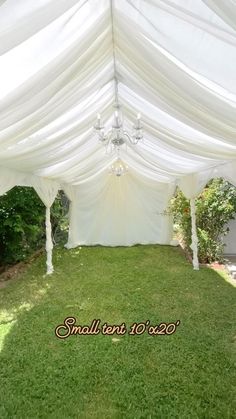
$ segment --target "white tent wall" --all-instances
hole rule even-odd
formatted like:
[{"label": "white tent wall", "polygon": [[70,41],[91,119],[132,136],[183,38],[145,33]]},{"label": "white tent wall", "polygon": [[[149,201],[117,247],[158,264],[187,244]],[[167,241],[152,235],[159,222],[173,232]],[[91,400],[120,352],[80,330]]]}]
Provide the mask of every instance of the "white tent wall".
[{"label": "white tent wall", "polygon": [[67,196],[69,200],[69,226],[68,241],[65,247],[70,248],[75,247],[75,243],[77,242],[77,231],[76,227],[77,221],[77,187],[72,185],[67,185],[65,184],[61,186],[64,192]]},{"label": "white tent wall", "polygon": [[123,176],[117,177],[106,171],[91,181],[80,185],[74,188],[74,197],[73,208],[70,214],[70,220],[69,239],[66,247],[71,248],[80,245],[94,245],[98,244],[108,246],[130,246],[136,244],[148,244],[152,243],[167,244],[171,243],[173,232],[173,225],[171,216],[163,214],[175,189],[175,184],[168,185],[148,179],[130,170]]}]

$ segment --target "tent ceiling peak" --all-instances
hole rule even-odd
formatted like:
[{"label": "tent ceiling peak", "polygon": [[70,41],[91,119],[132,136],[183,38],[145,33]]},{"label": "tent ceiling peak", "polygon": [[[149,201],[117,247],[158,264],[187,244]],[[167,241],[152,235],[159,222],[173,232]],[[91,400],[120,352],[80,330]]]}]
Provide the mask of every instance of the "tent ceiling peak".
[{"label": "tent ceiling peak", "polygon": [[114,75],[114,102],[117,103],[118,103],[118,85],[117,66],[115,48],[115,44],[114,25],[114,13],[113,0],[110,0],[110,10],[111,28],[112,47],[113,69]]}]

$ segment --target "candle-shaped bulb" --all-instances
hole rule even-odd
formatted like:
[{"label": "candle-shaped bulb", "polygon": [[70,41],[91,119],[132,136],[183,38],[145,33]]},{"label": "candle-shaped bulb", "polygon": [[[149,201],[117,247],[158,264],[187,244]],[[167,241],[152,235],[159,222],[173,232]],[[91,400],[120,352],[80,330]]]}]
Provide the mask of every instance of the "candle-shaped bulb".
[{"label": "candle-shaped bulb", "polygon": [[100,129],[100,131],[102,126],[101,125],[101,116],[98,112],[97,116],[97,120],[95,128],[96,126],[96,129]]},{"label": "candle-shaped bulb", "polygon": [[139,112],[137,115],[137,129],[140,129],[141,127],[140,118],[141,120],[141,115]]},{"label": "candle-shaped bulb", "polygon": [[119,126],[119,118],[118,111],[115,111],[115,125],[118,126]]}]

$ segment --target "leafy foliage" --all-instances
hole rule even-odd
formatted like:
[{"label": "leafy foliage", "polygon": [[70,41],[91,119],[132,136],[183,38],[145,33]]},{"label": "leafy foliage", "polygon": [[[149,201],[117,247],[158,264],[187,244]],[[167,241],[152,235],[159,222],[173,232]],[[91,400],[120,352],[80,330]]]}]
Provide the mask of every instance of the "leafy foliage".
[{"label": "leafy foliage", "polygon": [[[199,246],[199,260],[202,262],[211,262],[217,260],[221,261],[223,258],[224,245],[223,238],[229,231],[227,224],[229,220],[234,219],[234,215],[236,211],[236,188],[223,179],[219,178],[210,181],[206,187],[196,200],[196,217]],[[177,225],[185,246],[191,254],[192,251],[190,247],[191,241],[191,219],[189,202],[180,190],[172,201],[171,206],[171,210],[174,216],[174,220]]]},{"label": "leafy foliage", "polygon": [[[27,187],[15,187],[4,195],[0,197],[0,264],[11,264],[23,260],[33,252],[44,245],[45,237],[45,207],[33,188]],[[59,226],[64,215],[64,211],[62,205],[60,196],[59,194],[53,205],[51,213],[52,230],[53,234]]]}]

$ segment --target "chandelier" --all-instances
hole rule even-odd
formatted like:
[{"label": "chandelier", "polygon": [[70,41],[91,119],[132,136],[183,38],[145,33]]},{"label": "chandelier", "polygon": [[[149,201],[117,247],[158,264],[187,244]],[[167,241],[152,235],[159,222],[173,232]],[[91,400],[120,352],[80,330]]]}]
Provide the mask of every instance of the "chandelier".
[{"label": "chandelier", "polygon": [[98,135],[98,139],[106,146],[106,152],[110,154],[114,152],[118,149],[124,144],[136,145],[139,141],[143,139],[143,135],[141,121],[141,117],[140,112],[137,116],[135,124],[133,126],[133,131],[130,135],[124,128],[123,123],[123,117],[121,112],[119,103],[116,103],[114,106],[116,109],[114,113],[112,126],[106,133],[102,123],[100,114],[97,114],[97,120],[94,127]]},{"label": "chandelier", "polygon": [[115,176],[119,177],[125,174],[128,170],[128,166],[123,164],[122,160],[118,157],[116,161],[112,165],[110,168],[110,173],[115,175]]},{"label": "chandelier", "polygon": [[[96,122],[94,128],[98,136],[99,141],[105,145],[107,154],[112,154],[114,153],[118,156],[115,162],[109,169],[110,173],[115,175],[119,177],[125,174],[128,170],[128,166],[124,165],[120,157],[120,148],[124,145],[136,145],[139,141],[143,139],[143,134],[141,120],[141,116],[138,112],[135,123],[134,123],[132,132],[130,133],[124,128],[123,121],[123,116],[121,111],[121,107],[119,103],[118,96],[118,81],[115,77],[115,102],[114,106],[115,110],[113,116],[113,122],[111,128],[106,131],[104,126],[101,120],[101,116],[98,112]],[[114,60],[115,63],[115,57]]]},{"label": "chandelier", "polygon": [[[118,96],[118,81],[116,76],[114,80],[115,84],[115,103],[114,105],[115,111],[114,111],[112,127],[105,132],[104,126],[101,121],[101,116],[98,112],[96,122],[94,128],[98,135],[98,139],[106,146],[106,152],[110,154],[119,151],[120,147],[124,145],[136,145],[139,141],[143,139],[143,135],[141,121],[141,116],[139,112],[137,115],[136,121],[133,127],[132,133],[127,132],[123,125],[123,116],[121,111]],[[115,64],[115,56],[114,58],[114,66]]]}]

